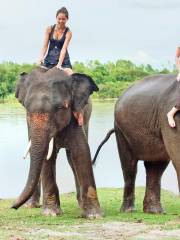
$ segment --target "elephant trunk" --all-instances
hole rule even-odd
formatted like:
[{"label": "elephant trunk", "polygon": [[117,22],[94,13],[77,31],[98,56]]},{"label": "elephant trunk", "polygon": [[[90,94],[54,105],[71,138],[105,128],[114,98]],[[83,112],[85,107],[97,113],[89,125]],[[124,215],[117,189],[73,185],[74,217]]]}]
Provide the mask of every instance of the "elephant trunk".
[{"label": "elephant trunk", "polygon": [[17,209],[27,201],[32,195],[39,181],[40,176],[43,163],[43,160],[46,159],[48,149],[49,141],[48,120],[48,119],[47,115],[43,117],[42,114],[35,114],[31,116],[31,124],[30,128],[31,142],[30,156],[31,160],[30,163],[30,167],[28,179],[25,187],[23,191],[17,199],[15,203],[13,204],[12,208]]}]

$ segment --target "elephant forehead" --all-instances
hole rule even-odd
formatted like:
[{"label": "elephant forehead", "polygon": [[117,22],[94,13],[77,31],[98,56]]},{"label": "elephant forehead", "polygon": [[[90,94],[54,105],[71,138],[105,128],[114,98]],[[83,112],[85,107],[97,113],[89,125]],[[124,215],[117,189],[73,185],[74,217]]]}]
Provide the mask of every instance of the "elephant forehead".
[{"label": "elephant forehead", "polygon": [[66,102],[69,106],[69,104],[71,100],[71,92],[68,84],[64,81],[62,81],[52,80],[54,79],[47,81],[41,81],[35,84],[32,84],[29,88],[28,92],[25,99],[24,105],[29,112],[51,112],[55,110],[59,107],[63,107]]}]

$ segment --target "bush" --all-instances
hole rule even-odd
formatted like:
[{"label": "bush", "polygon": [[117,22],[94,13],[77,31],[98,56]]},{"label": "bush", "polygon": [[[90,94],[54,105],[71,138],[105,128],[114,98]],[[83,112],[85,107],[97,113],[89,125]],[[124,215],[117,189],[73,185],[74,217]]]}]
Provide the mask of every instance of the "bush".
[{"label": "bush", "polygon": [[[133,82],[144,77],[152,74],[165,73],[171,73],[168,69],[164,68],[160,70],[154,69],[151,65],[147,64],[148,65],[142,65],[138,66],[130,61],[126,60],[119,60],[115,63],[109,62],[103,64],[97,60],[93,61],[90,61],[86,63],[78,62],[73,63],[73,70],[76,72],[83,73],[91,76],[98,85],[100,89],[100,91],[94,94],[94,97],[101,98],[116,98]],[[0,64],[0,98],[4,98],[8,95],[14,93],[15,89],[16,82],[21,72],[29,72],[36,66],[33,64],[18,64],[11,62],[5,62]]]}]

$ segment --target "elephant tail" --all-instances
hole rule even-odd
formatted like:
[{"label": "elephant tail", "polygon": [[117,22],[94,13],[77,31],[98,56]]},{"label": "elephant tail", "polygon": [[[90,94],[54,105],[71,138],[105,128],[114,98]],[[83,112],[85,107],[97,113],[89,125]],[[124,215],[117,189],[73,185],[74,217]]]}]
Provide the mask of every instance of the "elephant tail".
[{"label": "elephant tail", "polygon": [[98,155],[103,145],[107,142],[110,137],[115,131],[114,129],[111,129],[107,134],[103,141],[102,141],[98,147],[92,162],[92,165],[94,165],[96,161]]}]

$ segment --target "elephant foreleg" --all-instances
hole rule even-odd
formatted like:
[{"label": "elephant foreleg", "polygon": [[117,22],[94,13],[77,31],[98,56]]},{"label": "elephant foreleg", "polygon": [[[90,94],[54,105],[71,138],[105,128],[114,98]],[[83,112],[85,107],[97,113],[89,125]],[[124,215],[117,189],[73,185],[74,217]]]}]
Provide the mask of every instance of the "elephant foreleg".
[{"label": "elephant foreleg", "polygon": [[62,214],[62,209],[61,211],[60,205],[59,192],[58,187],[56,183],[56,159],[57,155],[55,147],[54,146],[53,152],[51,158],[47,161],[48,160],[44,160],[41,177],[42,176],[43,197],[43,214],[46,215],[56,216]]},{"label": "elephant foreleg", "polygon": [[144,162],[144,163],[146,170],[146,189],[145,196],[143,204],[143,208],[144,212],[149,213],[163,213],[163,209],[161,205],[160,199],[161,185],[161,179],[162,175],[169,163],[169,161],[163,161],[161,162]]},{"label": "elephant foreleg", "polygon": [[91,161],[91,157],[89,148],[86,137],[81,127],[76,127],[70,130],[68,140],[69,138],[69,143],[70,157],[72,161],[73,167],[77,177],[79,186],[79,194],[81,201],[81,205],[83,210],[83,214],[82,215],[87,218],[97,218],[101,216],[101,212],[99,203],[97,195],[95,182],[93,172]]},{"label": "elephant foreleg", "polygon": [[84,127],[85,134],[88,142],[89,129],[89,123],[88,123],[82,127]]}]

